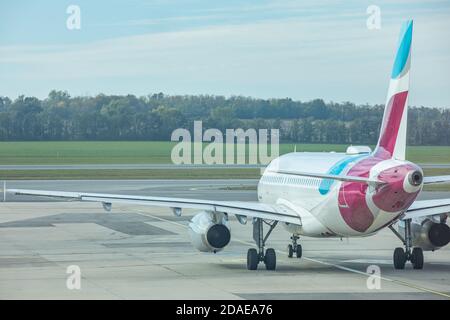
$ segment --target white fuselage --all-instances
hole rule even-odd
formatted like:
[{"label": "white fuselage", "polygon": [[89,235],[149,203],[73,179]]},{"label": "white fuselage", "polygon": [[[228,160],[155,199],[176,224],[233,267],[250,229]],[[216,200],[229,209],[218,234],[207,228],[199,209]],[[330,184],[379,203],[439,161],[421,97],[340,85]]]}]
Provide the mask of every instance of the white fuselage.
[{"label": "white fuselage", "polygon": [[[302,222],[302,226],[283,224],[290,233],[314,237],[335,237],[366,236],[376,232],[397,218],[404,210],[392,211],[388,212],[377,207],[371,198],[376,192],[374,188],[369,187],[357,195],[365,201],[368,213],[374,217],[369,226],[363,231],[353,229],[343,217],[342,210],[348,210],[347,200],[350,206],[351,199],[345,199],[344,182],[310,177],[283,174],[275,171],[306,172],[320,174],[345,174],[357,164],[368,172],[369,177],[376,177],[381,171],[408,163],[404,161],[389,160],[375,161],[364,167],[364,162],[369,162],[373,156],[368,153],[360,154],[332,153],[320,153],[303,152],[299,153],[290,153],[273,160],[266,169],[258,185],[258,200],[264,203],[284,205],[299,214]],[[411,191],[417,192],[417,188]],[[353,202],[353,206],[358,205]]]}]

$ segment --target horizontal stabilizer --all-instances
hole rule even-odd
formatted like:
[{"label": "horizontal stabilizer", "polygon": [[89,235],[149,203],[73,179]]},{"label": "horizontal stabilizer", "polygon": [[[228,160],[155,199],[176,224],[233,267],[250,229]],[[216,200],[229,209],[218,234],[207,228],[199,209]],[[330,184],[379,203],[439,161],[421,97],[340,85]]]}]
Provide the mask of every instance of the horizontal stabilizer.
[{"label": "horizontal stabilizer", "polygon": [[369,185],[376,186],[385,184],[385,182],[374,179],[353,176],[337,175],[327,174],[313,173],[293,171],[283,170],[276,170],[278,171],[274,171],[274,172],[282,174],[300,176],[316,178],[325,179],[329,179],[341,181],[365,183]]},{"label": "horizontal stabilizer", "polygon": [[450,175],[447,175],[443,176],[436,176],[424,177],[424,179],[423,183],[426,185],[433,184],[446,183],[450,183]]}]

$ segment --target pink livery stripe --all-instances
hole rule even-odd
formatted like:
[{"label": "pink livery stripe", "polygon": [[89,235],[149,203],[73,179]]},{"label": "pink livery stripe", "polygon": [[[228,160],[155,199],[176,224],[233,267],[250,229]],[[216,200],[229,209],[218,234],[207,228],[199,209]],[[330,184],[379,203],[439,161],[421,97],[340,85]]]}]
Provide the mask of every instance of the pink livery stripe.
[{"label": "pink livery stripe", "polygon": [[387,159],[391,158],[393,154],[401,122],[402,117],[404,112],[406,102],[408,94],[408,91],[403,91],[392,96],[388,103],[386,107],[385,113],[386,113],[381,130],[380,137],[377,149],[374,155],[380,158]]}]

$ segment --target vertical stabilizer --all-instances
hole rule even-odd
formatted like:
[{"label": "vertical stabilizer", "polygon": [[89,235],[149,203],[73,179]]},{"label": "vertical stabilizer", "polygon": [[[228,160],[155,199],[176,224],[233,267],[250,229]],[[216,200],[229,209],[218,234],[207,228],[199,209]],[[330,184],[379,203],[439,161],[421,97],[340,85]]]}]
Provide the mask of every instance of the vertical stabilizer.
[{"label": "vertical stabilizer", "polygon": [[413,21],[411,20],[404,23],[401,30],[398,47],[392,70],[390,83],[378,143],[374,153],[381,158],[393,158],[401,160],[405,160],[406,151],[407,129],[407,108],[409,88],[409,75],[411,59],[411,45],[412,39]]}]

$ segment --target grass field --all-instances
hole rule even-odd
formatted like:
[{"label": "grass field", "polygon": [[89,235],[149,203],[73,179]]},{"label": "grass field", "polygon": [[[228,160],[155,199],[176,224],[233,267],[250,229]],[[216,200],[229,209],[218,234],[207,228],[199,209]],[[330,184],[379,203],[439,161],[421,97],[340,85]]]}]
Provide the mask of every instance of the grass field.
[{"label": "grass field", "polygon": [[[0,164],[4,165],[13,164],[17,165],[24,164],[134,164],[157,163],[171,163],[171,150],[176,143],[172,142],[136,142],[131,142],[0,142]],[[450,147],[425,146],[415,147],[408,147],[407,156],[408,160],[418,163],[450,163]],[[297,151],[329,151],[344,152],[348,145],[304,144],[297,144]],[[294,150],[294,144],[280,144],[280,155]]]}]

